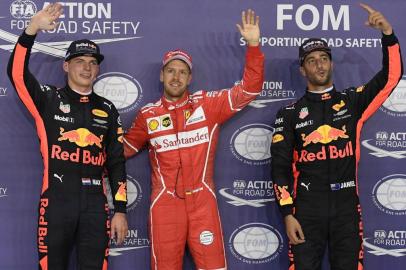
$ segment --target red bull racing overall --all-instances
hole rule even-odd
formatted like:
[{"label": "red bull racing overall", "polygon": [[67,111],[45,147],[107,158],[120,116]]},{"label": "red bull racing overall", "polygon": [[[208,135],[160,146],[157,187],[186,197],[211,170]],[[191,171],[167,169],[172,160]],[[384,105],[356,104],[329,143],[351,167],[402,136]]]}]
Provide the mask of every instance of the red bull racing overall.
[{"label": "red bull racing overall", "polygon": [[328,244],[331,269],[338,270],[358,270],[363,268],[362,227],[357,187],[357,165],[360,155],[359,141],[362,125],[379,107],[395,88],[403,73],[403,69],[399,45],[394,34],[382,37],[383,64],[382,69],[366,84],[357,88],[349,88],[339,93],[333,86],[329,91],[322,93],[314,93],[307,91],[305,95],[293,104],[282,108],[277,114],[271,150],[272,156],[272,176],[276,196],[283,216],[293,214],[302,227],[305,238],[305,243],[291,246],[289,251],[290,269],[301,270],[312,270],[321,269],[321,261]]},{"label": "red bull racing overall", "polygon": [[35,119],[44,165],[44,174],[39,208],[38,235],[39,269],[61,270],[66,269],[72,246],[76,246],[77,257],[80,269],[93,270],[107,269],[109,232],[108,208],[103,180],[103,175],[107,170],[115,211],[126,213],[126,178],[122,139],[123,132],[118,112],[111,102],[93,93],[86,95],[80,95],[67,86],[61,89],[46,85],[40,85],[28,69],[28,64],[35,37],[23,33],[19,39],[9,61],[8,74],[20,98]]}]

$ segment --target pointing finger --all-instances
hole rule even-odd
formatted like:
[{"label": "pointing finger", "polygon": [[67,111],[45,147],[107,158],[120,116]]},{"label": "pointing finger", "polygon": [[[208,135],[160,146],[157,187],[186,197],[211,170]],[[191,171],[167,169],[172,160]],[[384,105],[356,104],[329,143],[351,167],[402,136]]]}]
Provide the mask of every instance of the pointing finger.
[{"label": "pointing finger", "polygon": [[360,6],[363,8],[370,14],[374,12],[375,12],[375,10],[369,6],[365,4],[361,3],[360,2]]}]

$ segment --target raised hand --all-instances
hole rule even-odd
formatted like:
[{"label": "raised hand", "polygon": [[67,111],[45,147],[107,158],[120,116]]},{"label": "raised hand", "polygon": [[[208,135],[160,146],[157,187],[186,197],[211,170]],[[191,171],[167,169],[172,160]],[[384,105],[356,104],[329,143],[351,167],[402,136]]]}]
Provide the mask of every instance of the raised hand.
[{"label": "raised hand", "polygon": [[258,46],[259,44],[260,33],[259,22],[259,16],[255,16],[255,12],[253,10],[249,9],[247,11],[243,11],[241,15],[242,19],[242,26],[239,24],[237,24],[237,28],[238,28],[242,36],[247,42],[249,46]]},{"label": "raised hand", "polygon": [[366,4],[360,3],[360,6],[368,12],[368,21],[365,22],[366,25],[376,29],[380,30],[386,35],[392,34],[392,26],[380,12],[375,10]]},{"label": "raised hand", "polygon": [[25,30],[27,34],[34,35],[39,31],[42,30],[53,30],[57,27],[58,23],[56,20],[59,18],[63,11],[62,6],[60,3],[54,3],[46,6],[45,8],[38,12],[32,17],[30,22],[28,26]]}]

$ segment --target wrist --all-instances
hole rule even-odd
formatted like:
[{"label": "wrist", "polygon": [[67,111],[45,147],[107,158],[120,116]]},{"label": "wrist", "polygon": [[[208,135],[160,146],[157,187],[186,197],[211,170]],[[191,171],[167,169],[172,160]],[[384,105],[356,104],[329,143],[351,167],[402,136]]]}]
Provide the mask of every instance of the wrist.
[{"label": "wrist", "polygon": [[26,34],[31,35],[36,35],[39,30],[40,29],[33,24],[30,24],[26,27],[25,32]]}]

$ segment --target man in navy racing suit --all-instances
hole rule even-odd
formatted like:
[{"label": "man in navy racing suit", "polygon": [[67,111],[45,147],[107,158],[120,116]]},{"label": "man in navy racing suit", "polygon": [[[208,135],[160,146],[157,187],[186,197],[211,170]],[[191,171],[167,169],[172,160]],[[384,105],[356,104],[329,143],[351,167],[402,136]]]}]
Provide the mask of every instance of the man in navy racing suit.
[{"label": "man in navy racing suit", "polygon": [[400,48],[391,26],[382,14],[365,5],[360,5],[369,13],[368,24],[372,27],[382,31],[382,50],[383,54],[382,69],[366,84],[357,88],[352,87],[340,92],[336,91],[332,81],[333,64],[330,49],[325,41],[315,38],[305,41],[299,49],[300,72],[307,80],[307,90],[305,95],[293,104],[282,108],[277,114],[271,150],[272,154],[272,177],[278,203],[285,221],[287,234],[291,243],[289,251],[290,270],[314,270],[321,269],[321,263],[327,244],[328,246],[331,269],[338,270],[359,270],[363,268],[362,227],[356,177],[357,165],[360,155],[359,142],[362,125],[382,104],[399,82],[403,72]]},{"label": "man in navy racing suit", "polygon": [[[126,184],[125,161],[123,153],[123,132],[118,112],[111,102],[93,93],[92,86],[99,70],[99,64],[104,58],[96,44],[88,40],[73,41],[67,52],[63,68],[67,75],[67,85],[59,90],[55,86],[40,85],[28,69],[30,54],[37,32],[43,30],[53,30],[57,25],[56,21],[62,13],[61,4],[50,4],[33,16],[28,26],[18,40],[9,62],[8,71],[9,77],[19,96],[35,120],[44,164],[44,173],[39,207],[38,234],[39,270],[67,270],[69,257],[73,246],[76,246],[77,258],[80,270],[107,270],[107,262],[109,234],[117,239],[118,244],[122,242],[127,232],[126,207]],[[103,180],[104,171],[107,170],[115,208],[115,213],[110,223],[108,219],[108,208]]]}]

